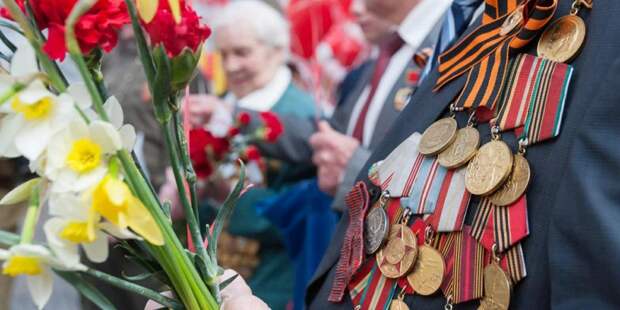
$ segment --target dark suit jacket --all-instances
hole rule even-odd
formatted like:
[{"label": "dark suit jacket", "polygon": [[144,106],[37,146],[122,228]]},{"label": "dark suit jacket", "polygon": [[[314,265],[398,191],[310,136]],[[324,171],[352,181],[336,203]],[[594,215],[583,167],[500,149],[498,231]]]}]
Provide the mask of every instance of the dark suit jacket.
[{"label": "dark suit jacket", "polygon": [[[562,129],[559,138],[528,148],[527,158],[534,174],[528,193],[530,235],[523,243],[528,276],[513,289],[511,309],[611,309],[620,307],[620,269],[615,267],[620,253],[620,184],[617,180],[620,169],[620,145],[617,140],[620,129],[620,113],[618,109],[620,102],[620,36],[620,20],[616,18],[620,12],[620,0],[596,0],[591,11],[583,9],[580,15],[586,20],[588,37],[581,55],[572,63],[575,70],[568,96]],[[438,75],[435,71],[420,87],[376,151],[368,161],[367,165],[384,158],[412,132],[421,132],[444,113],[465,82],[465,76],[452,82],[436,93],[431,92]],[[348,293],[343,303],[335,304],[327,301],[344,233],[348,224],[348,215],[344,215],[329,248],[308,289],[306,301],[310,309],[352,309]],[[438,293],[430,297],[408,296],[406,301],[412,309],[442,309],[446,300]],[[571,1],[560,1],[555,18],[568,14]],[[480,131],[484,143],[490,139],[488,125],[481,125]],[[455,306],[456,309],[475,309],[479,303],[473,302]],[[503,134],[503,139],[511,145],[516,145],[514,134]],[[364,168],[358,178],[369,184]],[[527,52],[534,55],[536,42],[532,42]],[[376,197],[378,191],[374,187],[373,193]],[[465,120],[461,118],[458,123],[464,124]]]}]

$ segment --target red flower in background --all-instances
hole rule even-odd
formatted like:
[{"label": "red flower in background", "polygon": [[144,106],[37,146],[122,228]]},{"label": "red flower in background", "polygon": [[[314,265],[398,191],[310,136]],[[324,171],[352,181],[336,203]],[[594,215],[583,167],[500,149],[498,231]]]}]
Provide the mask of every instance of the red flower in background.
[{"label": "red flower in background", "polygon": [[162,44],[168,56],[172,58],[182,53],[185,48],[189,48],[194,53],[198,48],[211,34],[211,30],[208,26],[200,24],[200,19],[193,9],[183,1],[181,1],[181,22],[176,24],[167,1],[160,1],[156,15],[151,22],[144,25],[153,46]]},{"label": "red flower in background", "polygon": [[201,128],[189,130],[189,151],[191,160],[197,175],[201,178],[208,178],[213,172],[213,161],[222,159],[225,154],[229,151],[230,146],[227,139],[215,137],[208,131]]},{"label": "red flower in background", "polygon": [[[108,52],[116,46],[118,39],[118,30],[130,21],[125,4],[123,0],[98,0],[96,4],[85,14],[79,19],[75,27],[76,38],[83,53],[88,54],[95,48],[99,47]],[[30,2],[36,22],[41,30],[48,29],[48,39],[43,48],[50,58],[57,60],[63,60],[67,52],[65,41],[65,22],[77,0],[31,0]],[[2,8],[2,16],[11,18],[8,10]],[[17,0],[18,5],[24,10],[24,0]]]},{"label": "red flower in background", "polygon": [[249,145],[246,149],[245,151],[245,155],[248,160],[251,161],[256,161],[260,160],[261,156],[261,154],[257,147],[253,145]]},{"label": "red flower in background", "polygon": [[264,123],[265,127],[265,134],[264,138],[269,142],[275,142],[282,133],[284,129],[283,125],[278,117],[275,113],[271,112],[260,112],[260,116]]},{"label": "red flower in background", "polygon": [[249,113],[245,112],[240,112],[237,117],[237,121],[241,126],[245,126],[249,124],[251,120],[251,116]]}]

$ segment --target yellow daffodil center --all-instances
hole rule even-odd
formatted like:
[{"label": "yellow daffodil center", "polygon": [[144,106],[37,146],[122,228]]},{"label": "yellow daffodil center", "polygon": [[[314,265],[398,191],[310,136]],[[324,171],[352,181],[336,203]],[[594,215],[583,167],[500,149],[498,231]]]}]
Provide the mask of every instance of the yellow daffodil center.
[{"label": "yellow daffodil center", "polygon": [[21,112],[26,120],[39,120],[48,117],[51,112],[53,105],[53,101],[51,97],[45,97],[34,103],[30,104],[25,103],[20,100],[18,95],[14,97],[11,103],[11,106],[13,110],[19,113]]},{"label": "yellow daffodil center", "polygon": [[60,237],[66,240],[68,240],[74,243],[90,243],[94,241],[95,237],[94,233],[91,228],[87,222],[69,222],[63,229],[60,233]]},{"label": "yellow daffodil center", "polygon": [[133,195],[128,187],[124,182],[109,175],[107,175],[96,187],[93,194],[93,208],[106,219],[115,225],[122,229],[129,227],[134,231],[151,243],[155,245],[164,245],[163,235],[153,217],[140,200]]},{"label": "yellow daffodil center", "polygon": [[69,167],[76,172],[81,173],[86,173],[97,167],[101,164],[101,155],[102,151],[100,146],[96,143],[89,139],[83,138],[84,139],[79,139],[74,142],[66,158],[66,162]]},{"label": "yellow daffodil center", "polygon": [[13,277],[20,275],[26,275],[33,276],[41,274],[42,268],[40,258],[36,257],[26,256],[12,256],[6,263],[1,274]]}]

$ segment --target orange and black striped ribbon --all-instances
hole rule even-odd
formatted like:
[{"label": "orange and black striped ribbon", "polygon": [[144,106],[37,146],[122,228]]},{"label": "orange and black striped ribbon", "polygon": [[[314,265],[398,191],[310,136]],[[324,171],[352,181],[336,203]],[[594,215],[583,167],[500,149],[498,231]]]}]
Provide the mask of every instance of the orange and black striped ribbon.
[{"label": "orange and black striped ribbon", "polygon": [[[456,103],[456,107],[469,108],[485,107],[493,108],[499,97],[501,92],[505,75],[507,71],[509,59],[512,53],[528,44],[537,34],[553,17],[557,4],[557,0],[486,0],[482,25],[476,29],[439,57],[439,68],[440,76],[434,88],[435,92],[454,79],[466,73],[468,74],[467,82]],[[521,9],[522,5],[524,21],[506,34],[501,33],[502,26],[516,9]]]}]

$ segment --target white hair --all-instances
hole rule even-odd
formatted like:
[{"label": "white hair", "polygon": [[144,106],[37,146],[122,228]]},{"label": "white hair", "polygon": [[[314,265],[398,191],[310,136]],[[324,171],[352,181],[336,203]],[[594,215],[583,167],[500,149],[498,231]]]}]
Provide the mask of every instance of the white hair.
[{"label": "white hair", "polygon": [[282,15],[275,9],[262,1],[256,0],[239,0],[233,1],[220,11],[213,21],[212,26],[214,35],[217,35],[219,28],[244,24],[249,25],[255,32],[258,40],[265,44],[275,48],[282,48],[288,52],[290,42],[289,25]]}]

